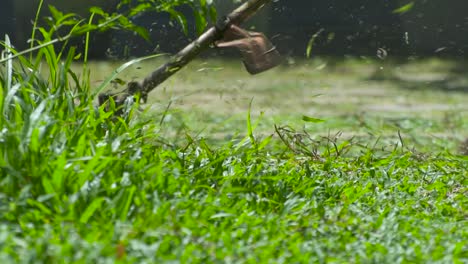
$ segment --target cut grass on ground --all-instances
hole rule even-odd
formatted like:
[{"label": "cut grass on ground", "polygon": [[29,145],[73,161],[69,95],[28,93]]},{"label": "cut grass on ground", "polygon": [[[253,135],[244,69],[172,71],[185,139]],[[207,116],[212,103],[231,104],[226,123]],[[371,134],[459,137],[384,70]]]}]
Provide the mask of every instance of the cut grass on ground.
[{"label": "cut grass on ground", "polygon": [[[347,137],[390,137],[398,140],[398,130],[404,138],[411,137],[410,142],[430,148],[442,146],[454,151],[468,135],[468,74],[457,73],[457,65],[454,61],[430,60],[414,61],[406,64],[357,59],[339,60],[319,58],[306,62],[299,62],[278,68],[256,76],[251,76],[244,71],[240,62],[214,61],[195,61],[175,76],[150,93],[149,117],[158,121],[169,104],[169,110],[164,120],[170,131],[176,130],[173,126],[185,125],[207,139],[219,139],[230,138],[245,129],[245,118],[252,100],[251,113],[255,120],[260,119],[256,128],[256,134],[269,134],[274,132],[274,125],[288,125],[300,130],[304,128],[315,135],[326,136],[340,132]],[[133,69],[123,73],[121,77],[126,80],[140,79],[159,65],[161,61],[134,65]],[[110,73],[117,65],[96,63],[94,67],[99,68],[100,75]],[[325,120],[324,124],[310,123],[301,121],[304,115]],[[94,75],[95,81],[105,77]]]}]

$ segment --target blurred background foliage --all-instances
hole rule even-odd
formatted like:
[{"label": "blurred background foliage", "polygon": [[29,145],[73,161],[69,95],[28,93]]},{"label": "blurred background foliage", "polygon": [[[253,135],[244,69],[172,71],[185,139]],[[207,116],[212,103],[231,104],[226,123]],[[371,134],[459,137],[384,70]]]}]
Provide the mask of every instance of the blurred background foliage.
[{"label": "blurred background foliage", "polygon": [[[304,56],[307,44],[314,35],[314,54],[340,56],[374,56],[379,49],[384,49],[389,56],[397,57],[420,56],[438,56],[465,57],[468,49],[468,20],[464,11],[468,8],[467,1],[420,0],[416,1],[400,0],[356,0],[352,1],[342,0],[297,0],[293,1],[275,1],[254,18],[249,27],[265,32],[271,37],[282,53],[294,56]],[[132,56],[141,56],[156,52],[175,52],[196,36],[203,29],[202,25],[211,24],[199,11],[212,2],[220,14],[224,14],[240,2],[231,0],[199,1],[184,0],[170,1],[147,0],[141,1],[93,0],[75,1],[46,0],[43,5],[52,5],[65,12],[74,12],[86,18],[90,6],[98,6],[108,13],[120,13],[128,15],[129,20],[148,31],[148,40],[129,32],[114,30],[94,35],[89,57],[96,59],[121,58]],[[0,12],[0,35],[8,34],[18,49],[26,48],[39,0],[3,0]],[[211,14],[207,17],[214,18],[214,9],[205,9]],[[43,15],[47,15],[47,8],[43,8]]]}]

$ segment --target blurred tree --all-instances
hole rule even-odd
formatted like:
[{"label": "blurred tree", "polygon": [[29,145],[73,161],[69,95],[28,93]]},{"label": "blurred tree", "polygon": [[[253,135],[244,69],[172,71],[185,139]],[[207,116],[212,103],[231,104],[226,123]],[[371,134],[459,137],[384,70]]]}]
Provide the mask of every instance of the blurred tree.
[{"label": "blurred tree", "polygon": [[[321,32],[314,40],[313,54],[368,56],[377,57],[379,50],[384,50],[389,56],[428,55],[445,55],[466,56],[468,49],[468,20],[464,10],[468,7],[468,1],[423,0],[414,2],[414,7],[406,13],[394,13],[396,9],[411,2],[407,0],[384,0],[380,1],[370,0],[296,0],[292,1],[276,1],[258,14],[246,28],[265,32],[282,53],[303,56],[306,52],[307,44],[316,33]],[[108,47],[113,46],[112,52],[119,57],[123,55],[138,56],[156,52],[174,52],[195,37],[198,29],[194,22],[198,20],[192,7],[202,1],[186,0],[169,1],[155,0],[151,2],[157,7],[129,18],[134,23],[148,30],[151,43],[131,33],[118,31],[104,34],[91,34],[94,39],[90,57],[104,58]],[[2,24],[0,28],[1,32],[12,32],[11,37],[18,48],[26,48],[26,42],[30,35],[36,7],[40,0],[3,0],[0,11]],[[99,6],[108,11],[116,11],[115,7],[118,2],[127,2],[118,12],[122,12],[139,3],[141,0],[44,0],[43,15],[48,14],[47,4],[57,5],[58,9],[86,16],[89,7],[95,5]],[[239,2],[234,0],[213,0],[220,14],[224,14]],[[162,3],[172,8],[169,13],[161,8]],[[186,29],[181,26],[180,21],[186,21]],[[73,42],[78,46],[81,40]],[[183,19],[178,18],[181,13]]]}]

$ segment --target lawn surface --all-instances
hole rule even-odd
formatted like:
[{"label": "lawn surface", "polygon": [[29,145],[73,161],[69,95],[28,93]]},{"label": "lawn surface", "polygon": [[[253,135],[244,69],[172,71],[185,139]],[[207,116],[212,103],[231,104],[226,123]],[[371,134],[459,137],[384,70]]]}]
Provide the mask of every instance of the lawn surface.
[{"label": "lawn surface", "polygon": [[[3,120],[0,195],[0,261],[6,263],[263,263],[468,263],[468,157],[463,154],[463,142],[468,136],[468,77],[458,72],[456,63],[450,61],[430,60],[395,63],[362,59],[335,60],[323,58],[299,62],[289,61],[284,66],[257,76],[248,76],[237,62],[213,61],[196,61],[152,92],[148,104],[131,118],[116,121],[101,111],[99,115],[75,110],[73,101],[57,103],[52,99],[41,109],[41,103],[16,115],[30,121],[12,125]],[[110,63],[91,63],[91,86],[96,86],[119,65]],[[138,64],[118,77],[124,80],[140,79],[161,62]],[[18,141],[24,133],[29,141]]]},{"label": "lawn surface", "polygon": [[[305,62],[290,62],[279,68],[254,76],[248,75],[239,61],[196,61],[154,90],[150,95],[150,113],[156,121],[169,106],[170,116],[164,119],[170,124],[186,124],[192,132],[209,139],[229,137],[237,132],[245,130],[246,115],[251,104],[251,114],[254,118],[261,117],[256,130],[256,134],[269,134],[274,132],[274,125],[287,125],[299,129],[304,128],[315,135],[327,136],[340,132],[347,137],[385,137],[398,139],[398,130],[403,137],[411,137],[411,144],[425,145],[429,148],[438,147],[449,148],[454,151],[468,135],[468,75],[459,72],[461,66],[452,61],[424,60],[406,63],[395,63],[360,59],[336,60],[328,58],[320,58]],[[119,76],[125,80],[141,79],[162,62],[157,62],[137,64]],[[119,65],[97,63],[98,72],[104,76],[94,75],[97,83]],[[319,124],[303,122],[303,115],[327,121]]]}]

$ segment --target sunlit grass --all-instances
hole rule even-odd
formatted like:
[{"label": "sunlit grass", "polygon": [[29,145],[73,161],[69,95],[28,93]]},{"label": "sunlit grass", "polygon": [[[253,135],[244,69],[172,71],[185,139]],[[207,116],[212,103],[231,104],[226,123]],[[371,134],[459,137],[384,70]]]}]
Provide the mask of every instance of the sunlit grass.
[{"label": "sunlit grass", "polygon": [[[250,76],[243,72],[240,63],[209,59],[196,61],[152,92],[149,102],[141,112],[133,105],[122,117],[115,117],[113,108],[98,107],[90,94],[120,64],[105,62],[90,62],[91,80],[81,73],[82,65],[72,63],[73,53],[61,62],[51,48],[32,62],[25,58],[13,66],[3,65],[0,82],[2,87],[0,127],[0,259],[5,262],[82,263],[105,262],[136,263],[344,263],[461,263],[466,262],[468,159],[459,152],[460,143],[468,135],[467,92],[438,90],[430,81],[453,80],[450,61],[431,61],[384,65],[390,74],[378,80],[374,78],[382,63],[361,58],[341,61],[324,58],[297,62],[257,76]],[[123,82],[142,78],[162,61],[158,60],[133,66],[119,76]],[[47,63],[48,71],[38,73],[27,69],[39,70],[39,62]],[[318,118],[325,122],[305,122],[303,116]],[[419,80],[407,80],[414,71],[421,74]]]}]

